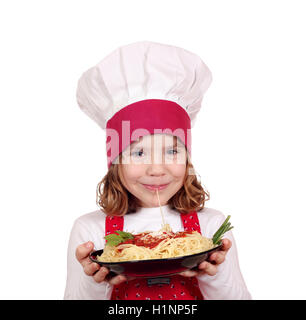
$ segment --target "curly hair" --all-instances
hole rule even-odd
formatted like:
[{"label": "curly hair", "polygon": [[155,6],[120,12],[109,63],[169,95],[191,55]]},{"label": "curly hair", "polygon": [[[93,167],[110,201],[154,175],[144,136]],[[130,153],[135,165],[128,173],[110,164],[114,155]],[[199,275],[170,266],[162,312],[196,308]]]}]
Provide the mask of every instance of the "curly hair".
[{"label": "curly hair", "polygon": [[[119,168],[122,159],[120,154],[119,159],[119,164],[112,164],[107,173],[99,183],[98,183],[96,191],[96,203],[100,209],[108,215],[122,216],[132,212],[136,212],[139,207],[141,207],[139,199],[138,199],[125,188],[120,179],[119,172]],[[206,201],[210,199],[210,194],[202,187],[201,183],[198,179],[193,166],[189,159],[189,155],[187,155],[186,164],[186,170],[183,185],[178,192],[169,199],[168,204],[171,208],[183,213],[187,213],[193,211],[199,211],[203,209]]]}]

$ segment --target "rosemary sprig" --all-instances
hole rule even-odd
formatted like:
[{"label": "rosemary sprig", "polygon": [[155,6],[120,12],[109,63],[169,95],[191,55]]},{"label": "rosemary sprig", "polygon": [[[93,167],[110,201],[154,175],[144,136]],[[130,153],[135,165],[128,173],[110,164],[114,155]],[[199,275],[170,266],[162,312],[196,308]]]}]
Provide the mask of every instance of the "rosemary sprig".
[{"label": "rosemary sprig", "polygon": [[233,227],[230,222],[228,222],[231,216],[229,214],[226,219],[220,227],[215,233],[213,236],[212,241],[213,239],[213,244],[219,245],[220,243],[221,245],[221,240],[224,234],[228,231],[232,229]]},{"label": "rosemary sprig", "polygon": [[120,231],[119,230],[117,231],[114,232],[116,233],[110,234],[104,237],[107,241],[107,245],[112,246],[116,246],[121,243],[129,239],[133,239],[134,237],[131,233]]}]

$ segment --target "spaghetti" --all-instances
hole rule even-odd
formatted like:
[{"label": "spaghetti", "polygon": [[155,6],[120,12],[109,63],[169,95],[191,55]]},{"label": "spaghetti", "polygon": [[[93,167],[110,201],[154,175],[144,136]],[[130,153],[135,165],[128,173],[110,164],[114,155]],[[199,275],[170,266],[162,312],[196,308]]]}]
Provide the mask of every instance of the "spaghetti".
[{"label": "spaghetti", "polygon": [[101,256],[97,256],[97,260],[101,262],[116,262],[138,260],[157,259],[161,259],[177,257],[195,254],[209,250],[219,245],[223,234],[233,228],[228,221],[230,217],[229,216],[214,235],[212,239],[204,237],[197,231],[184,231],[174,233],[171,229],[169,224],[166,225],[159,198],[158,190],[156,190],[163,223],[161,230],[153,232],[144,232],[134,235],[130,233],[118,231],[104,238],[108,241]]},{"label": "spaghetti", "polygon": [[139,234],[133,235],[133,239],[129,239],[115,246],[106,245],[103,254],[97,257],[97,260],[103,262],[113,262],[137,260],[160,259],[183,256],[199,253],[215,247],[212,240],[204,237],[199,233],[195,231],[186,231],[174,233],[170,229],[169,225],[165,225],[159,232],[144,232]]}]

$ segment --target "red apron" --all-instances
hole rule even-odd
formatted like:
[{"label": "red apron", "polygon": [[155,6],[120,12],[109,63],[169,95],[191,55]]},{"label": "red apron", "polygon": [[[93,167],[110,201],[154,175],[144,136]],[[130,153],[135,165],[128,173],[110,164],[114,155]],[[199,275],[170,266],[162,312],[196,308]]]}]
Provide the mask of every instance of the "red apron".
[{"label": "red apron", "polygon": [[[155,284],[150,283],[149,279],[141,278],[127,281],[118,285],[114,286],[111,297],[111,300],[204,300],[203,296],[199,288],[197,278],[195,277],[184,277],[180,275],[175,275],[165,278],[160,278],[156,281],[151,281]],[[197,231],[201,233],[197,212],[191,212],[187,214],[180,214],[185,231]],[[107,216],[105,224],[105,235],[113,233],[117,230],[123,231],[124,217],[112,216],[113,217]]]}]

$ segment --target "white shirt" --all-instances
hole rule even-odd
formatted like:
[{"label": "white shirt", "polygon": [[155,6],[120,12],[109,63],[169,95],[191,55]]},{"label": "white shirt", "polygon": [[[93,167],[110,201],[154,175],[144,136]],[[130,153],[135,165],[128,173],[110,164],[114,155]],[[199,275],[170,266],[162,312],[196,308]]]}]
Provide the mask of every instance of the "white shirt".
[{"label": "white shirt", "polygon": [[[105,245],[105,221],[106,215],[100,210],[98,210],[79,217],[74,223],[71,233],[68,247],[67,270],[67,281],[64,299],[81,300],[79,299],[109,300],[112,292],[113,286],[106,282],[96,283],[92,277],[85,274],[81,265],[76,259],[75,254],[77,246],[91,240],[95,246],[95,250],[103,249]],[[203,275],[197,277],[200,289],[204,298],[208,300],[240,300],[251,299],[251,295],[248,291],[241,273],[239,265],[236,245],[231,230],[224,237],[232,241],[232,246],[227,253],[225,261],[218,266],[218,271],[215,276]],[[124,225],[123,230],[129,232],[138,233],[145,231],[158,231],[162,226],[162,220],[159,206],[153,208],[141,208],[135,213],[130,213],[124,216]],[[225,217],[220,211],[210,208],[205,208],[198,213],[202,235],[206,237],[211,238],[224,221]],[[180,213],[166,205],[161,207],[165,218],[165,222],[169,224],[174,232],[180,231],[184,231],[183,225],[180,217]]]}]

